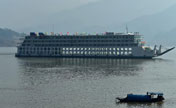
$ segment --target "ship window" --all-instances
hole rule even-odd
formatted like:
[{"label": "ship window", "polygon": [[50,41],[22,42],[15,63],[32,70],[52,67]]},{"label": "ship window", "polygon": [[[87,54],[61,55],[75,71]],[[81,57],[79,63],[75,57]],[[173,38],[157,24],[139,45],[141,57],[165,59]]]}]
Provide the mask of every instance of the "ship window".
[{"label": "ship window", "polygon": [[133,48],[129,48],[129,51],[133,50],[131,49]]},{"label": "ship window", "polygon": [[120,49],[123,50],[123,48]]}]

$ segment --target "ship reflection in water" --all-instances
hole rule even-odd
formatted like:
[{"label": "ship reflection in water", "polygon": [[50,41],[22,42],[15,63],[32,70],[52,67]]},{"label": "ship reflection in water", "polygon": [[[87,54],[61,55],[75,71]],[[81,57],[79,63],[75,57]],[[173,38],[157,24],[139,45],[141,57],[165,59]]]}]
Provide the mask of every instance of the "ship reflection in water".
[{"label": "ship reflection in water", "polygon": [[128,108],[152,108],[150,107],[155,108],[163,108],[163,106],[164,102],[157,102],[155,103],[122,103],[124,104],[120,103],[116,103],[117,106],[123,105],[127,107]]},{"label": "ship reflection in water", "polygon": [[54,78],[59,79],[71,80],[72,79],[83,79],[81,80],[90,79],[94,79],[107,77],[112,76],[134,76],[139,75],[137,74],[144,69],[140,66],[147,61],[153,61],[151,60],[144,60],[124,59],[90,59],[70,58],[60,58],[56,59],[50,58],[29,58],[21,58],[23,59],[19,59],[19,63],[22,68],[23,69],[21,73],[23,76],[25,80],[32,77],[31,81],[36,81],[33,79],[41,80],[45,80],[46,78],[50,80]]}]

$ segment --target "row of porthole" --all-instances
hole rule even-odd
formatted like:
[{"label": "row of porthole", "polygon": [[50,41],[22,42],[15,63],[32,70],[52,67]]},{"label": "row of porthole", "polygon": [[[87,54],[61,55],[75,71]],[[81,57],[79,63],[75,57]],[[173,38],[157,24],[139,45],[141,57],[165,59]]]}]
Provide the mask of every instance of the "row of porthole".
[{"label": "row of porthole", "polygon": [[[74,47],[76,48],[61,48],[64,50],[88,50],[86,49],[91,50],[132,50],[132,48],[80,48]],[[59,49],[59,47],[50,47],[52,48],[48,47],[38,47],[24,48],[24,47],[19,49],[23,50],[21,49],[25,50],[23,49],[30,50],[43,50],[43,49],[45,50],[50,49],[54,49],[52,50],[57,49]]]},{"label": "row of porthole", "polygon": [[121,55],[119,54],[124,55],[128,55],[133,53],[131,52],[90,52],[84,51],[86,52],[81,51],[77,52],[79,51],[72,51],[74,52],[69,51],[71,52],[67,51],[66,52],[62,52],[62,54],[68,54],[66,55],[73,54],[95,54],[108,55]]}]

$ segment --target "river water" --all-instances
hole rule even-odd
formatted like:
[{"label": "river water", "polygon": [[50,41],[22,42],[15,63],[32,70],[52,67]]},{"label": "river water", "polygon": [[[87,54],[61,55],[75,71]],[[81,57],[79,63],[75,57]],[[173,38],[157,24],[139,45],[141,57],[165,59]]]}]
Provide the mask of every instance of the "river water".
[{"label": "river water", "polygon": [[[142,108],[140,107],[147,108],[149,107],[154,108],[172,108],[176,106],[176,50],[170,52],[162,57],[148,60],[138,59],[98,59],[66,58],[16,58],[14,55],[16,51],[16,48],[5,47],[1,47],[0,50],[0,107],[3,108]],[[149,104],[141,103],[143,104],[131,103],[132,104],[123,103],[123,104],[115,102],[115,98],[119,96],[121,97],[125,97],[127,93],[145,94],[147,91],[152,92],[164,92],[165,101],[161,103],[155,103]]]}]

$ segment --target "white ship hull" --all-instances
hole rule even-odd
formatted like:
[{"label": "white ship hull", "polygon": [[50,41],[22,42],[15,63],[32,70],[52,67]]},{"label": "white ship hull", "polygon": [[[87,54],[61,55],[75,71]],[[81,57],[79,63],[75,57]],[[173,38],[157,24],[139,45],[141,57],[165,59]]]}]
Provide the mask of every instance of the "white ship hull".
[{"label": "white ship hull", "polygon": [[27,36],[26,37],[22,43],[18,46],[18,50],[16,54],[16,57],[74,57],[95,58],[151,58],[163,55],[165,53],[173,49],[175,48],[173,48],[168,50],[164,52],[161,52],[161,46],[158,50],[155,45],[154,49],[152,49],[150,47],[146,47],[142,44],[140,36],[138,33],[132,34],[115,34],[109,33],[111,34],[99,35],[79,35],[77,36],[73,35],[53,36],[38,35],[40,36],[33,35]]}]

